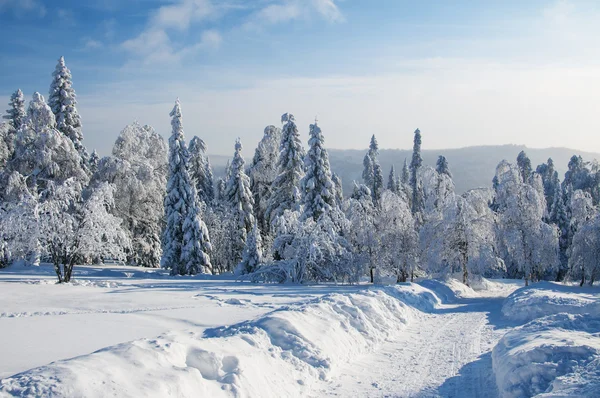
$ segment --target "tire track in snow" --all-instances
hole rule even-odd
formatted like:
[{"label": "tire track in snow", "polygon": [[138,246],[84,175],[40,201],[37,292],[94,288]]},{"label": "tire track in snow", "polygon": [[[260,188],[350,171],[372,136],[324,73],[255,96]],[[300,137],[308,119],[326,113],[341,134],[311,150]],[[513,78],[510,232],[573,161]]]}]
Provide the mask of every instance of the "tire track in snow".
[{"label": "tire track in snow", "polygon": [[492,398],[496,396],[495,383],[492,374],[490,352],[499,337],[488,324],[487,315],[489,311],[496,311],[495,307],[487,307],[480,302],[463,305],[445,305],[433,314],[424,314],[410,324],[398,340],[384,344],[377,351],[359,358],[336,371],[328,385],[315,388],[315,396],[327,395],[349,397],[367,396],[372,397],[455,397],[459,398],[478,397]]}]

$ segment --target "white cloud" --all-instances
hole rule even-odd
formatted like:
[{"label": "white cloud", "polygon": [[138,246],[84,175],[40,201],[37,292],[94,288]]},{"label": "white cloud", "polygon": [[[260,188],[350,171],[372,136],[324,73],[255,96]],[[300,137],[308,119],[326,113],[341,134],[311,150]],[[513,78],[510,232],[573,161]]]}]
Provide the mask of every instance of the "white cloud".
[{"label": "white cloud", "polygon": [[102,42],[92,39],[86,39],[84,42],[83,46],[83,50],[93,50],[98,49],[103,47],[103,46]]},{"label": "white cloud", "polygon": [[179,62],[182,57],[204,48],[217,48],[223,39],[216,31],[207,31],[203,33],[200,42],[187,46],[177,46],[171,39],[169,32],[173,30],[182,31],[188,31],[192,23],[204,20],[214,12],[214,8],[210,0],[181,0],[175,4],[166,5],[153,12],[144,31],[137,36],[121,43],[121,48],[142,59],[145,64],[156,63]]},{"label": "white cloud", "polygon": [[257,29],[266,24],[278,24],[300,19],[309,20],[316,17],[324,19],[330,22],[343,22],[344,18],[335,0],[284,0],[269,4],[252,14],[244,25],[244,28],[251,29]]}]

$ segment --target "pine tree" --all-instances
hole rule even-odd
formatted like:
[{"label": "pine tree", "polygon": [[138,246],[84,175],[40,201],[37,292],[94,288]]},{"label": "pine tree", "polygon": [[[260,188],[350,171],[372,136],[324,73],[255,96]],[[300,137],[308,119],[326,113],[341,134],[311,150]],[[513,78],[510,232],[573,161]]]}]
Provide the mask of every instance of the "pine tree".
[{"label": "pine tree", "polygon": [[207,147],[203,140],[196,136],[190,141],[189,151],[190,157],[190,175],[196,187],[199,199],[205,203],[211,203],[214,198],[214,192],[213,173],[209,158],[206,152]]},{"label": "pine tree", "polygon": [[196,190],[191,181],[188,170],[188,156],[184,135],[180,102],[177,100],[171,114],[172,134],[169,141],[169,172],[164,207],[165,211],[166,227],[163,237],[163,251],[162,266],[171,269],[172,274],[184,274],[200,272],[211,269],[210,258],[206,252],[210,249],[210,243],[206,227],[200,217],[200,213],[196,199]]},{"label": "pine tree", "polygon": [[57,129],[71,140],[82,159],[82,165],[86,170],[89,156],[83,142],[83,137],[80,117],[76,107],[77,103],[75,91],[72,86],[72,76],[70,71],[65,64],[64,57],[61,56],[53,74],[53,80],[50,87],[50,93],[48,103],[56,117]]},{"label": "pine tree", "polygon": [[414,140],[412,160],[410,166],[411,175],[410,180],[410,184],[412,191],[412,197],[411,210],[413,215],[422,212],[424,207],[424,202],[422,190],[419,181],[419,170],[422,166],[421,149],[421,134],[419,129],[416,129],[414,133]]},{"label": "pine tree", "polygon": [[444,174],[451,178],[452,178],[452,175],[449,168],[448,162],[445,156],[440,155],[438,158],[436,165],[436,171],[440,174]]},{"label": "pine tree", "polygon": [[302,217],[304,220],[311,218],[316,222],[321,215],[329,212],[336,206],[335,191],[335,186],[332,180],[331,170],[327,151],[324,147],[324,137],[315,120],[315,124],[310,125],[309,149],[304,159],[306,173],[301,181],[302,201],[304,205],[304,211]]},{"label": "pine tree", "polygon": [[249,274],[257,270],[263,261],[262,241],[260,232],[256,223],[255,223],[246,241],[246,244],[242,256],[242,260],[238,265],[235,273],[239,275]]},{"label": "pine tree", "polygon": [[250,180],[245,171],[245,162],[241,154],[242,146],[241,142],[238,137],[235,144],[235,150],[233,160],[231,164],[231,173],[225,191],[225,197],[232,210],[235,226],[233,248],[236,263],[240,260],[246,243],[247,234],[250,233],[255,223],[255,219],[253,213],[254,202],[250,186]]},{"label": "pine tree", "polygon": [[4,119],[8,120],[11,125],[15,131],[19,129],[25,120],[26,114],[24,96],[20,88],[11,95],[9,106],[10,107],[3,116]]},{"label": "pine tree", "polygon": [[299,187],[301,179],[304,175],[304,151],[300,139],[298,129],[295,123],[295,117],[291,114],[287,113],[282,116],[282,123],[285,123],[282,132],[280,148],[280,156],[278,160],[278,167],[279,173],[272,185],[272,194],[266,214],[270,224],[273,224],[276,218],[282,215],[285,210],[297,210],[301,200]]},{"label": "pine tree", "polygon": [[396,175],[394,165],[392,165],[390,169],[390,172],[388,178],[387,189],[395,193],[399,193],[398,178]]}]

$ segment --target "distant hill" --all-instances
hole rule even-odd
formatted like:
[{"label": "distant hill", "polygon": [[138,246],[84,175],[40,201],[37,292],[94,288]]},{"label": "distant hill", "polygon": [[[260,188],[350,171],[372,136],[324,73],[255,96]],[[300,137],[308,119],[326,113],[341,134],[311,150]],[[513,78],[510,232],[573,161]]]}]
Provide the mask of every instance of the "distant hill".
[{"label": "distant hill", "polygon": [[[444,155],[448,160],[458,194],[471,189],[481,187],[491,187],[492,182],[496,167],[501,160],[505,159],[514,163],[518,154],[521,150],[525,150],[531,160],[534,171],[538,164],[545,162],[548,158],[552,158],[562,180],[566,171],[569,160],[573,155],[580,155],[587,161],[600,159],[600,153],[585,152],[566,148],[550,148],[538,149],[530,148],[520,145],[503,145],[499,146],[475,146],[456,149],[422,150],[424,164],[434,167],[439,155]],[[342,178],[345,196],[351,193],[353,180],[362,181],[361,177],[363,168],[362,163],[366,150],[349,150],[329,149],[330,162],[333,170]],[[384,172],[384,180],[386,184],[390,166],[394,164],[398,173],[401,171],[405,158],[409,164],[413,150],[381,149],[379,159]],[[219,155],[211,155],[211,160],[217,176],[223,175],[225,166],[230,157]],[[245,154],[247,163],[251,162],[253,152]]]}]

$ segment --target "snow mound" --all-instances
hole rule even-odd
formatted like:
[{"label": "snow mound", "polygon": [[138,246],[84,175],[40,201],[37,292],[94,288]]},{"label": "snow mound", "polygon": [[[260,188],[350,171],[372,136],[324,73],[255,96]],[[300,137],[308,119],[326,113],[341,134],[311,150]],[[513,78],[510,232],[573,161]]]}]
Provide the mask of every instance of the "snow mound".
[{"label": "snow mound", "polygon": [[522,288],[517,290],[506,299],[503,305],[502,312],[504,316],[514,321],[525,322],[538,318],[549,315],[561,313],[578,314],[589,314],[595,317],[600,317],[600,290],[595,288],[564,285],[550,282],[540,282],[527,287]]},{"label": "snow mound", "polygon": [[57,362],[21,373],[0,381],[0,393],[22,396],[75,396],[98,397],[106,395],[168,397],[197,396],[259,396],[264,397],[305,396],[313,383],[327,378],[332,369],[362,353],[374,350],[379,344],[400,334],[408,322],[419,313],[410,305],[428,309],[440,301],[432,292],[413,284],[344,294],[329,294],[306,303],[277,310],[255,320],[231,326],[207,330],[203,332],[173,332],[154,339],[144,339],[109,347],[91,354]]},{"label": "snow mound", "polygon": [[445,303],[454,303],[463,298],[479,297],[478,293],[468,286],[465,285],[461,282],[455,279],[451,279],[444,280],[424,280],[417,283],[427,289],[431,290]]},{"label": "snow mound", "polygon": [[502,397],[530,397],[534,396],[553,397],[575,396],[580,397],[597,397],[600,390],[600,319],[584,315],[557,314],[538,319],[507,333],[499,342],[492,352],[493,367],[495,372],[497,385]]}]

